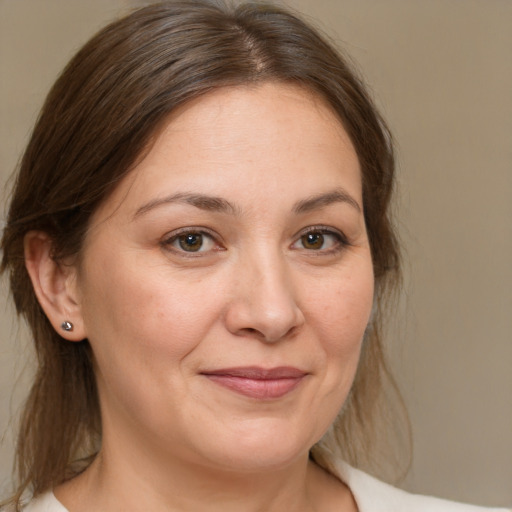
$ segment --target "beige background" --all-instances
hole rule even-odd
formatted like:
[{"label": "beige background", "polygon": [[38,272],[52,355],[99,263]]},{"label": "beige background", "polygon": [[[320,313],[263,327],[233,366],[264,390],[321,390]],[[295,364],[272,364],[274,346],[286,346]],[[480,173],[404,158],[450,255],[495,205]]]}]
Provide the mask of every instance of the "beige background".
[{"label": "beige background", "polygon": [[[290,0],[286,2],[309,15],[358,61],[395,133],[399,145],[400,187],[399,219],[408,262],[401,325],[390,344],[394,365],[408,405],[414,432],[414,456],[412,468],[403,486],[411,490],[489,505],[512,505],[512,98],[512,2],[508,0]],[[137,0],[0,0],[0,177],[4,202],[6,181],[23,148],[46,91],[65,62],[94,31]],[[11,306],[7,303],[4,281],[0,301],[0,433],[4,440],[0,448],[0,486],[7,487],[12,457],[12,437],[8,430],[9,415],[17,410],[30,370],[19,376],[28,361],[23,332],[16,325]]]}]

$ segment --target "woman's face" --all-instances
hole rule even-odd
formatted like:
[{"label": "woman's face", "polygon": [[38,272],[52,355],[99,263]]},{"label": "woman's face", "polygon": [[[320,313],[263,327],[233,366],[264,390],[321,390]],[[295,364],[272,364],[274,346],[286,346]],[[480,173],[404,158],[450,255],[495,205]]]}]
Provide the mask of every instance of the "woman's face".
[{"label": "woman's face", "polygon": [[354,148],[337,118],[321,100],[295,85],[267,84],[253,87],[223,88],[189,103],[172,116],[146,157],[121,184],[93,217],[76,283],[85,333],[95,356],[103,424],[104,450],[117,451],[144,447],[141,453],[165,454],[192,463],[235,469],[280,468],[306,454],[334,420],[351,387],[373,301],[373,277],[371,255],[363,216],[360,169]]}]

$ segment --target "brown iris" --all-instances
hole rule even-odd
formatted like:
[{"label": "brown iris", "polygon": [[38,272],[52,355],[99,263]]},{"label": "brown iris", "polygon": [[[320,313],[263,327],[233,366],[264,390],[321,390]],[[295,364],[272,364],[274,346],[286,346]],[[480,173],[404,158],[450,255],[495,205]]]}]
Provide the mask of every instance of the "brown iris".
[{"label": "brown iris", "polygon": [[320,233],[309,233],[302,236],[301,239],[304,248],[309,249],[318,250],[322,248],[324,244],[324,235]]},{"label": "brown iris", "polygon": [[203,244],[203,235],[200,233],[187,233],[178,237],[178,242],[181,249],[188,252],[196,252],[200,250]]}]

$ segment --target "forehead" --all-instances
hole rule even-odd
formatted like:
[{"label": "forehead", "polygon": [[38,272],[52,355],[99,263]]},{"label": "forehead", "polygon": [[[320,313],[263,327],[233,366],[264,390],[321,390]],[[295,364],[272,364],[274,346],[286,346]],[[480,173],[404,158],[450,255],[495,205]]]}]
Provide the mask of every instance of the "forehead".
[{"label": "forehead", "polygon": [[192,186],[208,192],[214,187],[217,194],[230,196],[237,195],[240,200],[249,192],[249,198],[258,193],[271,197],[284,187],[300,191],[300,183],[311,195],[316,192],[315,187],[337,187],[341,178],[358,201],[361,195],[359,162],[353,146],[338,117],[321,97],[300,86],[280,83],[266,83],[252,86],[224,87],[188,102],[174,111],[155,135],[152,146],[131,173],[123,180],[105,206],[114,209],[133,202],[141,202],[182,189],[187,190]]},{"label": "forehead", "polygon": [[208,150],[216,147],[220,149],[231,142],[242,141],[246,143],[252,138],[256,143],[270,147],[299,141],[307,147],[311,143],[319,143],[321,137],[326,145],[330,143],[342,144],[353,149],[351,142],[338,116],[322,97],[304,86],[279,82],[266,82],[261,84],[223,87],[194,99],[177,108],[166,120],[163,127],[156,135],[156,144],[162,143],[162,138],[170,139],[172,133],[176,137],[187,131],[191,139],[196,133],[207,137],[198,142],[205,145],[209,144]]}]

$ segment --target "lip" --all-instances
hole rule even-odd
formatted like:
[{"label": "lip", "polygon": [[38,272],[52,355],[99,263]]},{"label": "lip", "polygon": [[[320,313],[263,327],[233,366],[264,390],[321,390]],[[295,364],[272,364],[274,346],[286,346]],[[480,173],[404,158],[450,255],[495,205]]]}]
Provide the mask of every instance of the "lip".
[{"label": "lip", "polygon": [[297,368],[284,366],[267,369],[259,367],[252,366],[250,367],[241,367],[210,370],[201,372],[201,374],[213,382],[239,394],[252,398],[262,400],[267,400],[280,398],[288,394],[296,388],[308,373]]}]

